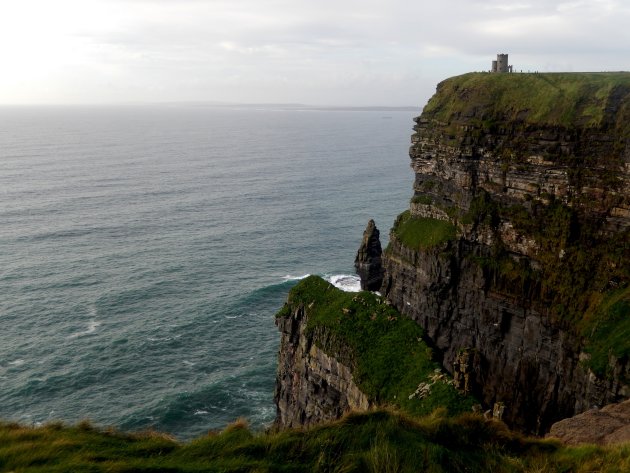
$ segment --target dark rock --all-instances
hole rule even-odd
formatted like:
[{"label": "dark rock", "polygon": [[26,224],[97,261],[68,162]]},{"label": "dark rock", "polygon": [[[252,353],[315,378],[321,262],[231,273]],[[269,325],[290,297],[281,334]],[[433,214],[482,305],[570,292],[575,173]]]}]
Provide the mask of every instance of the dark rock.
[{"label": "dark rock", "polygon": [[275,425],[280,428],[305,427],[318,423],[337,419],[350,410],[366,410],[371,406],[368,398],[357,386],[353,379],[351,369],[348,365],[349,353],[335,353],[335,356],[330,356],[317,346],[315,342],[325,340],[329,334],[322,332],[305,334],[308,317],[308,308],[298,304],[297,308],[291,305],[287,315],[276,318],[276,323],[281,333],[279,356],[274,399],[277,407]]},{"label": "dark rock", "polygon": [[355,258],[355,269],[361,280],[361,286],[362,290],[377,291],[381,288],[384,274],[382,263],[382,249],[379,237],[380,233],[375,224],[374,220],[370,220],[364,232],[362,242]]}]

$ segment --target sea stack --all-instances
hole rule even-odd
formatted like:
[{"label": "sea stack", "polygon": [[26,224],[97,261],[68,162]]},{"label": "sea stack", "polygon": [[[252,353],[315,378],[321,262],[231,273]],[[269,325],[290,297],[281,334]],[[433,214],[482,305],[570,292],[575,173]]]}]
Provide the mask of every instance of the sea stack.
[{"label": "sea stack", "polygon": [[381,288],[384,272],[381,259],[382,253],[382,249],[379,237],[380,233],[375,224],[374,220],[370,219],[364,232],[362,242],[355,258],[355,269],[361,280],[361,290],[377,291]]}]

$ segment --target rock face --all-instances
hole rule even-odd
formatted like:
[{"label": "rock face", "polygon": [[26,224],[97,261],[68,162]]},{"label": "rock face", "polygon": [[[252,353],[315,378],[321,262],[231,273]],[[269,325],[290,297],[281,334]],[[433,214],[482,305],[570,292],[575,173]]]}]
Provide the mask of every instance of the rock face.
[{"label": "rock face", "polygon": [[566,444],[573,445],[584,443],[606,445],[619,443],[630,442],[630,400],[622,403],[609,405],[601,409],[592,409],[571,418],[560,421],[552,425],[550,432],[547,437],[557,438]]},{"label": "rock face", "polygon": [[[554,422],[591,408],[630,397],[630,364],[627,354],[616,345],[606,346],[600,325],[591,323],[597,316],[607,321],[604,300],[630,300],[628,288],[630,261],[630,141],[627,128],[630,121],[630,75],[624,76],[602,92],[597,77],[565,75],[572,87],[583,81],[587,86],[574,102],[566,102],[569,86],[556,75],[468,75],[444,81],[415,124],[410,155],[416,178],[409,219],[427,225],[439,220],[456,228],[456,238],[434,244],[410,244],[399,218],[390,235],[390,244],[383,256],[385,276],[381,290],[399,311],[421,324],[443,357],[443,362],[461,388],[477,394],[488,408],[499,402],[505,406],[503,421],[527,433],[545,433]],[[560,91],[551,102],[540,94]],[[629,318],[628,305],[617,305]],[[542,86],[528,83],[540,79]]]},{"label": "rock face", "polygon": [[290,308],[284,315],[277,318],[276,323],[281,333],[279,360],[274,398],[277,407],[276,426],[283,428],[296,427],[305,427],[316,423],[337,419],[350,410],[366,410],[370,405],[368,398],[357,386],[353,380],[349,366],[351,362],[347,353],[336,352],[334,356],[329,356],[314,343],[318,340],[326,345],[327,334],[323,331],[310,335],[305,334],[307,319],[306,311],[303,305]]},{"label": "rock face", "polygon": [[379,290],[382,284],[384,271],[382,265],[382,250],[380,240],[380,233],[375,224],[374,220],[370,220],[364,232],[362,242],[355,258],[355,269],[361,280],[361,286],[362,290],[366,290],[375,291]]}]

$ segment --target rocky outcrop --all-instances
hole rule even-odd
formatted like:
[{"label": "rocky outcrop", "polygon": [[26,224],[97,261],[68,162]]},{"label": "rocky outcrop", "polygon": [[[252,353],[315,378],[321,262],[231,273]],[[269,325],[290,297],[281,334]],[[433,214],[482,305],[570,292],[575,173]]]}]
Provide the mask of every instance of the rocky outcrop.
[{"label": "rocky outcrop", "polygon": [[375,224],[374,220],[370,220],[364,232],[362,242],[355,258],[355,269],[361,280],[361,289],[366,290],[375,291],[379,290],[382,284],[383,277],[382,256],[382,249],[380,241],[380,233]]},{"label": "rocky outcrop", "polygon": [[[522,95],[530,79],[524,76],[500,78],[473,74],[444,82],[416,122],[410,154],[415,175],[414,194],[410,208],[411,218],[430,226],[433,221],[448,222],[456,228],[456,238],[438,244],[414,246],[402,237],[400,218],[390,235],[390,243],[382,259],[386,273],[381,290],[399,311],[420,323],[442,355],[444,367],[453,373],[458,386],[479,396],[487,408],[503,402],[503,421],[525,432],[545,433],[554,421],[629,397],[630,363],[627,356],[614,356],[614,346],[597,373],[591,369],[589,343],[598,334],[598,324],[585,328],[600,312],[601,301],[628,288],[630,260],[630,140],[626,129],[630,113],[630,75],[602,93],[590,77],[577,78],[592,87],[572,103],[559,101],[552,107],[536,88]],[[566,98],[563,82],[554,82],[552,92]],[[560,79],[540,76],[541,83]],[[570,114],[576,119],[567,123],[563,117]]]},{"label": "rocky outcrop", "polygon": [[349,353],[337,352],[332,357],[316,345],[317,340],[325,346],[328,335],[324,329],[312,334],[306,334],[307,314],[304,305],[300,304],[296,307],[290,306],[275,320],[281,335],[275,393],[274,397],[277,408],[276,426],[283,428],[296,427],[305,427],[316,423],[337,419],[347,412],[353,410],[367,410],[370,404],[368,398],[355,384],[350,366],[352,362]]},{"label": "rocky outcrop", "polygon": [[546,437],[556,438],[569,445],[576,445],[584,443],[605,445],[630,442],[630,400],[622,403],[609,405],[601,409],[592,409],[571,418],[560,421],[552,425],[550,432]]}]

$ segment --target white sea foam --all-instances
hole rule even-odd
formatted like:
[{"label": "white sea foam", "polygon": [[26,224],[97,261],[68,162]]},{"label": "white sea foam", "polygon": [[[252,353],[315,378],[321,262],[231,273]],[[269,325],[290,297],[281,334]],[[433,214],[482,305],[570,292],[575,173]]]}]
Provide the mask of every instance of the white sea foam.
[{"label": "white sea foam", "polygon": [[203,410],[196,410],[194,413],[194,415],[205,415],[209,414],[209,411]]},{"label": "white sea foam", "polygon": [[274,416],[275,412],[275,407],[271,407],[266,405],[259,408],[256,413],[251,416],[251,420],[258,423],[263,423],[263,425],[270,425],[273,421]]},{"label": "white sea foam", "polygon": [[192,362],[188,360],[183,360],[183,362],[182,363],[188,366],[193,366],[197,363]]},{"label": "white sea foam", "polygon": [[179,339],[181,337],[181,333],[177,335],[164,337],[147,337],[147,341],[152,342],[167,342],[175,339]]},{"label": "white sea foam", "polygon": [[67,337],[71,339],[80,337],[91,334],[95,332],[99,326],[101,326],[102,322],[93,320],[88,323],[86,330],[72,334]]},{"label": "white sea foam", "polygon": [[21,359],[16,359],[16,360],[8,362],[8,365],[13,366],[20,366],[24,364],[25,362],[25,360]]},{"label": "white sea foam", "polygon": [[325,276],[325,279],[338,288],[346,292],[361,292],[360,279],[357,275],[346,275],[342,274],[340,275],[329,275]]},{"label": "white sea foam", "polygon": [[298,281],[306,278],[311,275],[310,274],[306,274],[301,276],[287,275],[282,278],[284,282],[293,281]]}]

